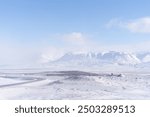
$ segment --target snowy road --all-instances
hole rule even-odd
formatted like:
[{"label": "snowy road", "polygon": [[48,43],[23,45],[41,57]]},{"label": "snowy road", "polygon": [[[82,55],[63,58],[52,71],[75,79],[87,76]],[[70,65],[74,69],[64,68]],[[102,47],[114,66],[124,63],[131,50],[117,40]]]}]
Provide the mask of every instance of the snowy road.
[{"label": "snowy road", "polygon": [[18,83],[8,84],[4,85],[0,85],[0,88],[8,87],[21,85],[32,83],[38,82],[46,79],[41,79],[43,78],[39,79],[36,79],[29,81]]}]

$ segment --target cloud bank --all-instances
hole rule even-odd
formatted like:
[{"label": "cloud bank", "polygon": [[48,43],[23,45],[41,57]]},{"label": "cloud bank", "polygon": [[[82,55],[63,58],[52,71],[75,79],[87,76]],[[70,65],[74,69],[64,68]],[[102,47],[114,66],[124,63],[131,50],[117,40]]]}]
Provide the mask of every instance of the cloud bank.
[{"label": "cloud bank", "polygon": [[108,29],[109,28],[112,28],[117,27],[126,29],[131,32],[138,33],[150,33],[150,17],[144,17],[140,18],[131,20],[123,21],[120,19],[116,19],[118,18],[110,20],[107,24]]}]

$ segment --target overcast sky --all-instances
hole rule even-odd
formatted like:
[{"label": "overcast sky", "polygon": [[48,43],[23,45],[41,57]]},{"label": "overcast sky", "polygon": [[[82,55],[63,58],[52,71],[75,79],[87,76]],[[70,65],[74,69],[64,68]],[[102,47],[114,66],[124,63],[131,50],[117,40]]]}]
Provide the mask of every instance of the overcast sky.
[{"label": "overcast sky", "polygon": [[0,0],[0,64],[32,63],[46,62],[54,59],[60,56],[65,52],[74,51],[94,51],[113,50],[132,51],[130,52],[139,51],[146,51],[150,50],[150,6],[150,0]]}]

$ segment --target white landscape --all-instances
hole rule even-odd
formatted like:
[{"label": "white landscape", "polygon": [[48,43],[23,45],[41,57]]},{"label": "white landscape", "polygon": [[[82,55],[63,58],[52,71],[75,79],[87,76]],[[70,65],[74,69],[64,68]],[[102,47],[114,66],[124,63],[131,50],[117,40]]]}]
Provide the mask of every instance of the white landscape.
[{"label": "white landscape", "polygon": [[74,54],[72,53],[68,53],[56,60],[40,66],[39,68],[14,69],[0,69],[0,99],[6,99],[11,100],[22,99],[20,100],[29,99],[34,100],[39,99],[43,100],[52,99],[50,100],[58,99],[62,100],[67,99],[123,99],[150,99],[150,75],[149,68],[148,64],[150,64],[148,60],[149,53],[145,54],[132,54],[121,52],[112,52],[98,53],[78,53]]},{"label": "white landscape", "polygon": [[53,100],[58,99],[62,100],[71,99],[75,100],[80,99],[84,100],[91,99],[112,99],[125,100],[129,99],[134,100],[138,99],[145,100],[150,100],[150,11],[150,0],[70,0],[0,0],[0,99],[3,100],[29,100]]}]

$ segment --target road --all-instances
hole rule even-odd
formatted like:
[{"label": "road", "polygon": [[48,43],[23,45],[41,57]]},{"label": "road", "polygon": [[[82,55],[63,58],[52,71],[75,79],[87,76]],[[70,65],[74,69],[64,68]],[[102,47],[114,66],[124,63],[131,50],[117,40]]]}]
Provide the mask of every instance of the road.
[{"label": "road", "polygon": [[46,79],[41,78],[37,78],[39,79],[36,79],[24,82],[16,83],[3,85],[0,85],[0,88],[8,87],[21,85],[26,84],[37,82],[45,80]]}]

